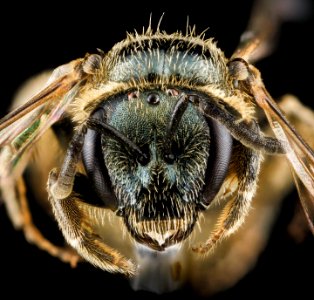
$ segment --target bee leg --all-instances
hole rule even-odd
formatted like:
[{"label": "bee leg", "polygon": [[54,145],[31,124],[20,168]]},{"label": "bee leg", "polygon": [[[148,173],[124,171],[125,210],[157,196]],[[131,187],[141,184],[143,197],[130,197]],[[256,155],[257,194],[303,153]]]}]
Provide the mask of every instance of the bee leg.
[{"label": "bee leg", "polygon": [[105,244],[94,229],[89,219],[80,207],[84,201],[80,199],[73,189],[76,174],[77,170],[76,166],[81,154],[86,131],[84,128],[75,134],[70,143],[63,164],[59,173],[54,169],[50,172],[48,182],[48,189],[49,199],[56,219],[67,242],[85,259],[94,265],[106,271],[123,273],[127,275],[133,275],[135,272],[135,265],[116,250]]},{"label": "bee leg", "polygon": [[16,188],[16,184],[15,179],[11,178],[12,177],[8,177],[6,178],[1,178],[0,182],[1,198],[4,202],[7,213],[15,229],[18,230],[22,228],[23,224],[23,217],[21,213],[19,197],[17,194]]},{"label": "bee leg", "polygon": [[[72,249],[59,247],[53,244],[45,238],[33,223],[31,213],[28,206],[28,201],[26,195],[26,187],[22,176],[12,176],[12,174],[6,174],[0,178],[0,185],[1,195],[10,219],[13,225],[16,230],[23,230],[26,240],[43,250],[65,262],[70,263],[73,268],[75,266],[80,258]],[[1,153],[1,161],[0,165],[5,166],[7,161],[11,161],[11,154],[9,146]]]},{"label": "bee leg", "polygon": [[231,162],[231,169],[232,175],[228,176],[234,176],[234,172],[236,172],[238,183],[238,188],[233,198],[227,203],[219,217],[214,229],[211,233],[209,238],[204,243],[197,247],[193,247],[193,251],[200,253],[205,253],[212,249],[219,242],[236,231],[244,221],[245,218],[248,213],[251,206],[251,202],[257,188],[256,180],[259,173],[260,164],[262,157],[260,153],[245,147],[239,143],[235,146],[235,150]]},{"label": "bee leg", "polygon": [[[210,253],[210,259],[199,259],[198,255],[194,255],[193,260],[193,266],[188,275],[195,290],[202,291],[203,295],[213,294],[230,287],[233,286],[251,270],[256,264],[260,255],[267,245],[270,233],[272,229],[278,213],[282,209],[281,204],[294,187],[290,168],[284,157],[275,155],[266,155],[260,171],[258,189],[252,202],[253,209],[250,211],[244,223],[238,231],[218,245],[216,250]],[[293,96],[287,95],[279,102],[279,106],[296,129],[309,143],[309,144],[314,149],[314,113],[303,105]],[[302,220],[299,219],[294,221],[293,228],[289,226],[288,231],[293,230],[294,236],[299,243],[305,235],[301,228],[307,231],[306,235],[309,235],[309,230],[304,213],[301,208],[299,213],[302,213]],[[270,129],[263,128],[263,132],[270,134]]]},{"label": "bee leg", "polygon": [[34,244],[41,249],[47,252],[51,255],[58,258],[62,261],[68,263],[73,267],[75,267],[80,258],[73,249],[67,248],[59,247],[53,244],[45,238],[39,230],[33,223],[31,213],[29,209],[28,203],[26,195],[26,189],[24,181],[21,176],[17,182],[17,188],[19,197],[20,207],[20,213],[22,220],[22,229],[26,238],[28,242]]},{"label": "bee leg", "polygon": [[80,208],[80,203],[85,202],[78,198],[74,190],[67,198],[58,198],[52,193],[56,189],[59,181],[62,180],[55,169],[51,171],[48,182],[49,199],[52,205],[53,211],[66,240],[73,248],[75,248],[82,257],[94,265],[106,271],[123,273],[127,275],[133,275],[135,272],[135,267],[133,263],[122,255],[116,250],[105,244],[94,229],[88,218]]}]

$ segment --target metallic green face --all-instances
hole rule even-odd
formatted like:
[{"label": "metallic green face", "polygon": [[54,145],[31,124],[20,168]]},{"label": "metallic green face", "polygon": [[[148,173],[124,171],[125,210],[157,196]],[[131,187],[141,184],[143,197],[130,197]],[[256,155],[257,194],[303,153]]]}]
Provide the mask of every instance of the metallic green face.
[{"label": "metallic green face", "polygon": [[[136,240],[158,250],[162,250],[169,245],[179,242],[186,238],[192,230],[198,217],[207,164],[209,158],[210,136],[210,129],[204,118],[192,104],[188,104],[176,129],[172,133],[171,146],[165,136],[178,98],[178,90],[151,90],[130,92],[126,95],[116,96],[106,101],[103,107],[106,112],[106,122],[123,134],[140,148],[148,156],[144,162],[125,144],[109,137],[103,136],[101,142],[104,159],[115,195],[118,201],[118,212],[124,219],[125,224],[129,231]],[[169,145],[173,155],[170,160],[166,153],[166,149]]]}]

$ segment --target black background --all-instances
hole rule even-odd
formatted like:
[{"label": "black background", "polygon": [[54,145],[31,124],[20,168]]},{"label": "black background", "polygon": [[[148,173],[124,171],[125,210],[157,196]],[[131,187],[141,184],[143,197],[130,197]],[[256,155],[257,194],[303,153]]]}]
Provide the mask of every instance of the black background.
[{"label": "black background", "polygon": [[[208,27],[207,36],[213,36],[218,41],[218,45],[229,57],[235,48],[248,19],[252,1],[225,1],[208,1],[204,4],[193,0],[187,4],[172,2],[173,8],[158,2],[146,3],[142,5],[134,3],[123,4],[118,1],[110,4],[89,2],[83,4],[75,4],[66,10],[62,3],[47,3],[32,7],[29,3],[24,6],[11,3],[11,7],[1,10],[0,36],[1,70],[0,92],[1,115],[5,114],[6,108],[18,86],[27,78],[43,70],[52,68],[76,58],[84,56],[86,52],[94,53],[98,47],[108,52],[112,45],[125,37],[125,32],[135,29],[141,32],[143,26],[147,27],[150,13],[153,12],[153,23],[155,27],[163,12],[166,12],[160,27],[168,32],[185,29],[188,14],[190,19],[190,24],[196,24],[199,33]],[[25,296],[36,295],[66,295],[79,296],[88,295],[88,298],[109,297],[108,293],[114,293],[114,297],[125,295],[139,299],[143,297],[174,299],[186,295],[193,296],[193,292],[188,289],[168,295],[161,296],[145,293],[135,293],[129,288],[128,283],[119,276],[115,276],[95,269],[87,264],[81,264],[74,270],[27,243],[21,233],[14,231],[5,213],[4,207],[0,205],[0,252],[1,292],[9,291],[13,293],[22,292]],[[284,203],[282,211],[272,233],[269,245],[262,255],[255,269],[250,273],[236,286],[214,297],[214,299],[230,299],[234,297],[249,297],[281,295],[282,297],[296,294],[302,299],[312,292],[312,272],[314,268],[314,239],[310,235],[300,244],[295,243],[287,234],[287,227],[292,217],[298,197],[294,192]],[[312,55],[314,48],[311,44],[314,32],[312,15],[305,21],[297,23],[288,22],[283,26],[276,50],[273,55],[257,64],[263,75],[267,88],[275,98],[288,92],[297,95],[301,100],[314,108],[313,100],[313,62]],[[56,225],[43,218],[40,210],[35,207],[37,223],[43,225],[45,233],[57,242],[61,239],[50,230]],[[13,289],[9,288],[10,283],[14,285]],[[39,293],[39,287],[45,290]],[[309,13],[314,11],[312,6]]]}]

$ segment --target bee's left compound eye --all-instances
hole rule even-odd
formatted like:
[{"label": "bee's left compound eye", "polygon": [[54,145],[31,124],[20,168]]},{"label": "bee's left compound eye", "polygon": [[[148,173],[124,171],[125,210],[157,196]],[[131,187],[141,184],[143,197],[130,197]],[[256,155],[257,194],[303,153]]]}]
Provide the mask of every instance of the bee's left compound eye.
[{"label": "bee's left compound eye", "polygon": [[147,99],[146,99],[149,104],[155,105],[159,104],[160,100],[160,98],[158,94],[156,93],[150,93],[147,97]]}]

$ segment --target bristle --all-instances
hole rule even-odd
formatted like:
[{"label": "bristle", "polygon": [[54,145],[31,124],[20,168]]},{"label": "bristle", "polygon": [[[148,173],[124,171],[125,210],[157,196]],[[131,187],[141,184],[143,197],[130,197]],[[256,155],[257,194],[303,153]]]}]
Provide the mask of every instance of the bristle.
[{"label": "bristle", "polygon": [[164,16],[164,13],[163,13],[158,22],[156,32],[159,33],[160,33],[160,26]]}]

